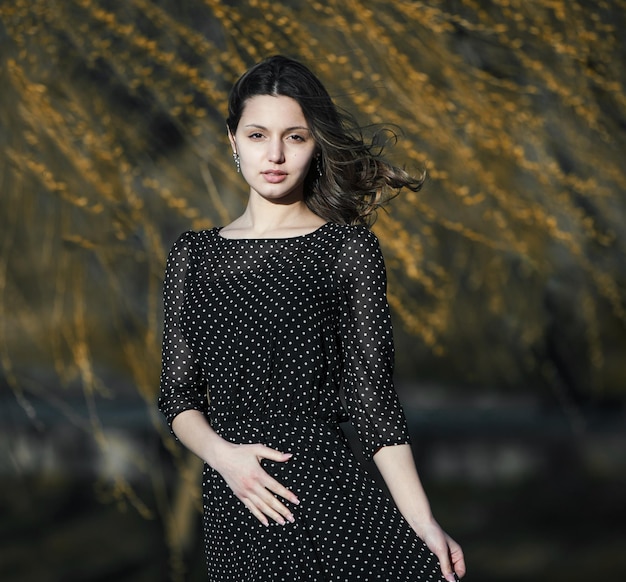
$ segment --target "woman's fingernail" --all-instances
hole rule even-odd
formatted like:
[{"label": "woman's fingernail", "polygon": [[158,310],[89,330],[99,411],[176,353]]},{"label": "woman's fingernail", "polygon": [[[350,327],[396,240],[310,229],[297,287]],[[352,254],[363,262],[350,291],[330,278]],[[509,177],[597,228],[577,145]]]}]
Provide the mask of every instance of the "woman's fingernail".
[{"label": "woman's fingernail", "polygon": [[290,513],[287,517],[288,521],[292,523],[294,523],[295,519],[293,515],[291,514]]}]

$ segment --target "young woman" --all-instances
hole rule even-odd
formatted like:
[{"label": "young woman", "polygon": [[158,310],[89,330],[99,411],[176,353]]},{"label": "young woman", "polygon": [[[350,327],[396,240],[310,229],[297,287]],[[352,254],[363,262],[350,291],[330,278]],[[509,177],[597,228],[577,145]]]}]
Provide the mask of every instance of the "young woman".
[{"label": "young woman", "polygon": [[[379,151],[368,145],[340,114],[319,80],[302,63],[277,55],[254,66],[238,80],[231,93],[227,126],[236,166],[251,189],[245,213],[225,227],[182,234],[169,253],[164,290],[165,319],[160,407],[178,439],[206,463],[203,477],[204,531],[209,581],[224,582],[453,580],[466,572],[462,550],[435,522],[413,462],[404,416],[392,384],[393,342],[386,293],[385,267],[377,239],[366,226],[370,215],[389,193],[403,186],[418,190],[422,182],[384,161]],[[338,424],[349,418],[357,429],[365,456],[374,459],[394,500],[389,500],[359,467]]]}]

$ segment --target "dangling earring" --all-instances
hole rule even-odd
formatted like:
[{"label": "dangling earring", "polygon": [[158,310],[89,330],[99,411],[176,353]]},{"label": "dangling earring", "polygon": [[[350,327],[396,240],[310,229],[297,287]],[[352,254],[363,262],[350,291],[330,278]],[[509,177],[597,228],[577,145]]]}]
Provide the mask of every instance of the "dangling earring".
[{"label": "dangling earring", "polygon": [[234,151],[233,156],[236,167],[237,173],[240,173],[241,171],[241,164],[239,155],[235,152]]},{"label": "dangling earring", "polygon": [[323,176],[323,170],[322,166],[321,157],[322,156],[318,155],[316,157],[316,167],[319,178]]}]

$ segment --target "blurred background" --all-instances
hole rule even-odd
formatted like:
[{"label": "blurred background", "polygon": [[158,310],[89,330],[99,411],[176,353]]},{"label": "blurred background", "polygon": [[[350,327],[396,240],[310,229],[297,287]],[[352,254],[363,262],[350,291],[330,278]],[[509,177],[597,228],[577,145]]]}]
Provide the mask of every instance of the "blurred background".
[{"label": "blurred background", "polygon": [[205,579],[200,533],[200,464],[173,442],[155,408],[160,367],[161,287],[166,252],[181,231],[225,224],[241,213],[247,194],[232,162],[224,122],[228,89],[247,66],[277,52],[300,59],[317,72],[339,105],[351,111],[363,125],[391,123],[400,137],[388,155],[412,171],[428,171],[423,192],[402,194],[374,224],[387,260],[397,350],[397,386],[411,426],[416,457],[438,519],[465,547],[471,581],[586,581],[620,578],[626,569],[626,252],[626,4],[625,0],[235,1],[203,0],[5,0],[0,3],[0,578],[4,581],[199,581]]}]

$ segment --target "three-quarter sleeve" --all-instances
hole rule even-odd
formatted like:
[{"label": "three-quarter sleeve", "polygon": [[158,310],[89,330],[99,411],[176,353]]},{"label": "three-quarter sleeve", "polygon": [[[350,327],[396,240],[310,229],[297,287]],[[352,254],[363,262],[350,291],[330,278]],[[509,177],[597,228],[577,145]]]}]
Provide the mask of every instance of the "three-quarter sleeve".
[{"label": "three-quarter sleeve", "polygon": [[193,353],[181,328],[181,316],[185,301],[185,281],[189,271],[192,257],[192,248],[194,233],[190,231],[182,234],[172,247],[168,256],[163,289],[164,319],[162,350],[162,366],[160,380],[160,394],[158,406],[170,426],[176,415],[188,409],[199,410],[206,413],[207,406],[206,387],[203,381]]},{"label": "three-quarter sleeve", "polygon": [[410,443],[405,417],[393,384],[394,351],[391,319],[386,296],[386,274],[384,261],[377,237],[365,227],[355,227],[345,240],[335,266],[340,295],[340,338],[343,361],[341,382],[350,419],[358,434],[365,458],[371,458],[382,446]]}]

